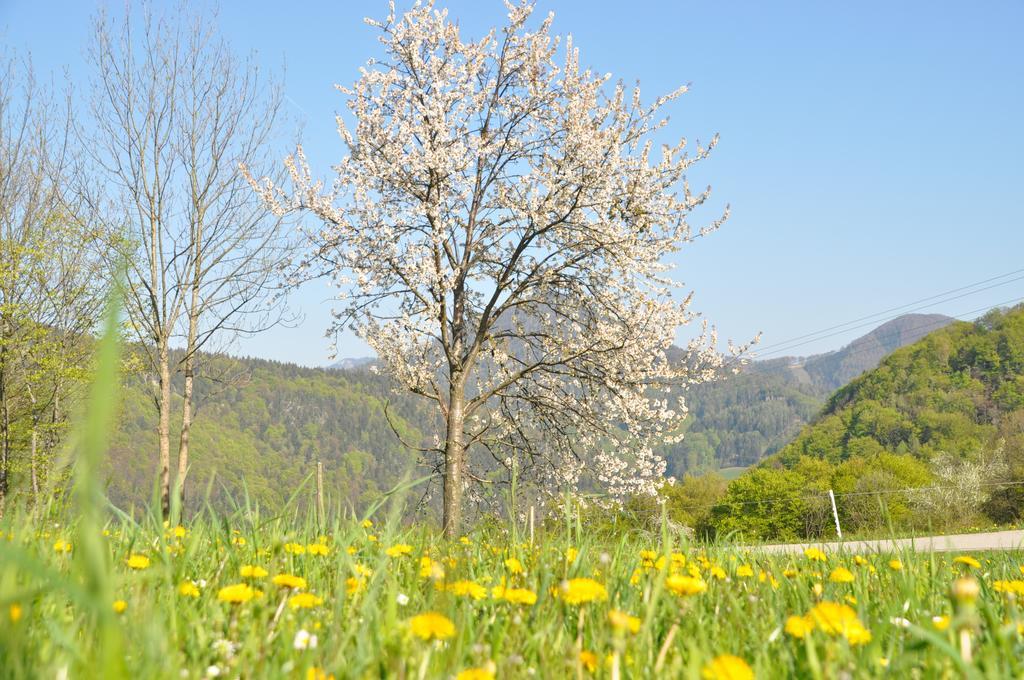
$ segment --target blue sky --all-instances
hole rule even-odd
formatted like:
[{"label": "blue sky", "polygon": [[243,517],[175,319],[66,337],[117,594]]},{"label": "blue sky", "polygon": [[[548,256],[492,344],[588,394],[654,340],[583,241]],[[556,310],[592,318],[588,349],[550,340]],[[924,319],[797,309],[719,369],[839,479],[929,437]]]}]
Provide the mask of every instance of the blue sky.
[{"label": "blue sky", "polygon": [[[732,217],[722,230],[680,254],[675,277],[696,290],[695,305],[725,336],[742,342],[762,330],[764,347],[1024,267],[1024,49],[1020,42],[1024,2],[878,2],[612,2],[538,0],[539,12],[555,11],[555,32],[572,33],[585,63],[630,82],[638,79],[650,97],[690,82],[693,90],[671,107],[671,133],[703,140],[722,134],[717,152],[690,176],[695,185],[713,184],[715,209],[731,203]],[[269,68],[287,67],[284,78],[293,116],[302,123],[302,139],[312,162],[325,174],[342,153],[332,118],[344,105],[332,84],[352,82],[365,59],[379,54],[375,33],[361,18],[386,14],[386,2],[253,2],[224,2],[220,8],[220,27],[238,52],[254,50]],[[89,75],[79,63],[89,37],[89,18],[99,5],[84,1],[0,0],[0,42],[31,53],[38,71],[51,74],[67,64],[76,90],[85,91]],[[298,328],[279,328],[240,343],[241,353],[314,365],[326,363],[330,344],[323,334],[329,322],[330,290],[315,284],[296,292],[291,301],[306,317]],[[505,15],[499,0],[453,0],[446,5],[468,35],[479,35]],[[1023,279],[921,310],[955,315],[1024,296]],[[870,328],[870,324],[794,348],[793,353],[804,354],[836,348]],[[367,349],[355,338],[340,339],[339,356],[363,356]]]}]

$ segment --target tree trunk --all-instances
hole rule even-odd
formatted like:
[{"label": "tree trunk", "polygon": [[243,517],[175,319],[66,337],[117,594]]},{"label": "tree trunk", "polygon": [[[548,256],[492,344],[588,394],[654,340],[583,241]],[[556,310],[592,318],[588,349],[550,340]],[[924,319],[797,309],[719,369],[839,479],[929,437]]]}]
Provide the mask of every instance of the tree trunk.
[{"label": "tree trunk", "polygon": [[158,427],[160,476],[161,484],[161,507],[163,519],[168,519],[170,514],[170,478],[169,473],[170,463],[169,446],[171,395],[171,378],[169,360],[169,349],[165,340],[161,338],[159,350],[159,383],[160,395],[158,401],[159,420]]},{"label": "tree trunk", "polygon": [[194,272],[191,283],[190,300],[188,308],[188,328],[183,369],[184,375],[182,418],[178,457],[178,487],[180,511],[184,512],[185,484],[189,455],[190,432],[193,413],[192,403],[193,399],[194,368],[197,346],[200,303],[201,274],[203,261],[203,231],[202,226],[203,212],[201,207],[197,205],[197,222],[193,232]]},{"label": "tree trunk", "polygon": [[37,459],[37,436],[38,428],[34,421],[31,432],[30,449],[30,470],[33,499],[33,505],[39,502],[39,485],[37,471],[38,464]]},{"label": "tree trunk", "polygon": [[30,478],[32,490],[32,504],[38,503],[39,488],[37,473],[37,448],[39,415],[37,411],[37,400],[35,396],[30,383],[26,384],[26,391],[30,400],[32,424],[30,436],[29,465],[30,463]]},{"label": "tree trunk", "polygon": [[187,355],[184,364],[184,379],[182,417],[178,456],[178,465],[177,480],[180,506],[180,511],[184,512],[185,482],[188,465],[189,453],[190,431],[192,419],[192,403],[194,372],[194,362],[193,355]]},{"label": "tree trunk", "polygon": [[460,535],[462,523],[464,476],[465,471],[464,421],[465,391],[462,379],[455,376],[452,381],[447,422],[447,432],[444,459],[445,465],[443,482],[443,523],[445,537],[455,538]]},{"label": "tree trunk", "polygon": [[2,440],[0,444],[0,518],[2,518],[6,499],[9,490],[10,450],[10,420],[8,398],[6,387],[6,348],[0,351],[0,436]]}]

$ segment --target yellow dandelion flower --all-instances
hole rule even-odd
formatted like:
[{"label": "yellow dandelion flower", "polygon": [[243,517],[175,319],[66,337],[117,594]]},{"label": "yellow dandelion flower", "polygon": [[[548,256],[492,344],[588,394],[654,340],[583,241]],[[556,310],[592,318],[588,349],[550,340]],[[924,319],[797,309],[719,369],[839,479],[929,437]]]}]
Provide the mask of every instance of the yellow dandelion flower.
[{"label": "yellow dandelion flower", "polygon": [[691,596],[701,594],[707,590],[707,584],[704,579],[680,575],[672,575],[667,578],[665,584],[670,591],[679,596]]},{"label": "yellow dandelion flower", "polygon": [[855,579],[854,574],[849,570],[843,567],[836,567],[831,573],[829,577],[829,581],[836,583],[852,583]]},{"label": "yellow dandelion flower", "polygon": [[[481,600],[487,597],[487,589],[482,585],[470,580],[459,580],[446,585],[443,589],[457,596],[468,596],[475,600]],[[442,584],[438,584],[440,590]]]},{"label": "yellow dandelion flower", "polygon": [[300,590],[307,588],[307,581],[302,577],[289,574],[279,574],[273,577],[272,582],[275,585],[282,588],[287,588]]},{"label": "yellow dandelion flower", "polygon": [[933,627],[937,630],[941,632],[947,630],[950,624],[950,617],[947,615],[937,615],[932,617],[931,622]]},{"label": "yellow dandelion flower", "polygon": [[599,661],[597,656],[594,652],[586,650],[580,650],[578,657],[580,665],[589,672],[593,673],[597,670]]},{"label": "yellow dandelion flower", "polygon": [[131,554],[126,561],[128,567],[135,570],[146,570],[150,565],[150,560],[147,556],[139,554]]},{"label": "yellow dandelion flower", "polygon": [[70,553],[72,550],[72,544],[69,542],[61,539],[56,541],[53,546],[53,550],[58,553]]},{"label": "yellow dandelion flower", "polygon": [[322,543],[313,543],[306,546],[306,552],[311,555],[326,556],[330,554],[330,547]]},{"label": "yellow dandelion flower", "polygon": [[453,637],[456,632],[454,623],[444,615],[436,612],[427,612],[410,618],[409,623],[410,629],[414,635],[426,641],[433,639],[443,640]]},{"label": "yellow dandelion flower", "polygon": [[306,549],[304,545],[302,544],[291,542],[289,542],[284,544],[283,548],[285,552],[290,554],[301,555],[305,553]]},{"label": "yellow dandelion flower", "polygon": [[973,557],[968,555],[961,555],[953,559],[953,564],[961,564],[973,569],[977,569],[981,568],[980,562]]},{"label": "yellow dandelion flower", "polygon": [[753,680],[754,676],[752,669],[742,658],[725,653],[714,658],[703,667],[701,677],[705,680]]},{"label": "yellow dandelion flower", "polygon": [[537,599],[536,593],[531,590],[524,588],[508,588],[504,586],[497,586],[492,589],[492,597],[496,599],[502,599],[514,604],[532,605],[536,603]]},{"label": "yellow dandelion flower", "polygon": [[753,568],[749,565],[743,564],[738,567],[736,571],[737,577],[742,578],[748,578],[753,576],[754,574]]},{"label": "yellow dandelion flower", "polygon": [[239,570],[240,577],[245,578],[265,578],[268,574],[267,570],[257,565],[242,565]]},{"label": "yellow dandelion flower", "polygon": [[829,635],[845,637],[851,645],[866,644],[871,638],[871,634],[860,621],[855,611],[847,605],[828,601],[823,601],[814,606],[809,614],[816,626]]},{"label": "yellow dandelion flower", "polygon": [[456,680],[494,680],[495,674],[493,670],[487,667],[477,667],[463,670],[456,675]]},{"label": "yellow dandelion flower", "polygon": [[868,564],[868,560],[864,557],[860,555],[855,555],[853,559],[854,559],[854,563],[858,566],[864,566]]},{"label": "yellow dandelion flower", "polygon": [[641,625],[641,619],[625,612],[614,609],[608,612],[608,618],[611,625],[616,631],[628,631],[634,634],[638,633]]},{"label": "yellow dandelion flower", "polygon": [[858,622],[847,630],[844,636],[849,644],[852,646],[864,645],[871,641],[872,637],[870,631],[859,622]]},{"label": "yellow dandelion flower", "polygon": [[577,549],[573,547],[568,547],[565,552],[565,560],[567,563],[571,563],[575,562],[577,557],[579,553]]},{"label": "yellow dandelion flower", "polygon": [[827,561],[827,556],[821,549],[814,547],[810,547],[805,549],[804,553],[808,560],[813,561],[823,562]]},{"label": "yellow dandelion flower", "polygon": [[893,559],[888,562],[889,568],[894,571],[902,571],[904,567],[903,563],[898,559]]},{"label": "yellow dandelion flower", "polygon": [[174,537],[179,539],[185,537],[187,533],[187,529],[184,527],[179,525],[174,528],[172,532]]},{"label": "yellow dandelion flower", "polygon": [[306,676],[306,680],[335,680],[335,675],[327,673],[323,670],[317,667],[310,667],[307,671]]},{"label": "yellow dandelion flower", "polygon": [[812,618],[808,616],[789,616],[786,620],[784,628],[785,633],[797,639],[802,639],[814,629],[814,622]]},{"label": "yellow dandelion flower", "polygon": [[504,561],[504,565],[509,572],[513,574],[522,574],[524,570],[522,563],[516,558],[510,557]]},{"label": "yellow dandelion flower", "polygon": [[369,519],[364,519],[361,524],[361,525],[364,529],[368,529],[372,527],[373,526],[373,522]]},{"label": "yellow dandelion flower", "polygon": [[9,619],[12,624],[17,623],[22,618],[23,612],[22,608],[18,603],[14,603],[9,606],[8,614],[9,612]]},{"label": "yellow dandelion flower", "polygon": [[1011,594],[1019,596],[1024,595],[1024,581],[1020,580],[997,580],[993,582],[993,589],[997,592]]},{"label": "yellow dandelion flower", "polygon": [[724,569],[717,565],[715,565],[710,568],[709,572],[711,576],[718,580],[726,580],[727,575]]},{"label": "yellow dandelion flower", "polygon": [[389,557],[397,558],[411,554],[413,547],[407,544],[395,544],[385,550],[385,554]]},{"label": "yellow dandelion flower", "polygon": [[112,604],[112,608],[115,613],[120,614],[126,611],[128,605],[126,601],[122,599],[117,599]]},{"label": "yellow dandelion flower", "polygon": [[299,593],[290,597],[288,600],[288,605],[293,609],[307,609],[319,606],[323,603],[323,598],[317,596],[307,592],[305,593]]},{"label": "yellow dandelion flower", "polygon": [[427,556],[420,557],[420,569],[419,573],[421,578],[430,578],[436,580],[444,578],[445,572],[443,565]]},{"label": "yellow dandelion flower", "polygon": [[263,594],[246,583],[237,583],[221,588],[218,592],[218,601],[236,604],[243,604]]},{"label": "yellow dandelion flower", "polygon": [[183,581],[178,588],[178,592],[181,596],[197,598],[200,596],[200,592],[196,584],[190,581]]},{"label": "yellow dandelion flower", "polygon": [[232,544],[242,547],[246,546],[246,539],[241,536],[237,536],[232,539]]},{"label": "yellow dandelion flower", "polygon": [[556,588],[552,590],[552,594],[566,603],[572,605],[577,605],[597,601],[604,601],[608,599],[608,594],[605,586],[593,579],[585,578],[575,578],[564,581]]},{"label": "yellow dandelion flower", "polygon": [[353,595],[365,591],[367,584],[367,580],[364,578],[360,578],[354,576],[346,578],[346,592]]}]

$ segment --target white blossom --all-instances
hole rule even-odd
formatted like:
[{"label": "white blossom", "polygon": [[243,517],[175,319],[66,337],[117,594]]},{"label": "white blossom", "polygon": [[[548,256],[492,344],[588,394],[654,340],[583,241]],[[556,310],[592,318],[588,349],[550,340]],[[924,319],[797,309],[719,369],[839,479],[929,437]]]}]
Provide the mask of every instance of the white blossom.
[{"label": "white blossom", "polygon": [[293,640],[293,648],[297,650],[315,649],[317,647],[318,641],[316,634],[311,634],[304,629],[300,629],[296,633]]}]

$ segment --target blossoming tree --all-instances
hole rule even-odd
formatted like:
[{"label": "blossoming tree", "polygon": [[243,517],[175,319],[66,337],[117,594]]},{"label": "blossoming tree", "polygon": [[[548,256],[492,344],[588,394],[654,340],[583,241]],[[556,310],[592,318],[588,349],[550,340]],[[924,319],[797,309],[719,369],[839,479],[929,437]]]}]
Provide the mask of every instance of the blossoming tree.
[{"label": "blossoming tree", "polygon": [[293,185],[289,192],[264,179],[252,183],[275,212],[309,210],[323,226],[308,232],[312,246],[305,273],[331,275],[341,291],[335,329],[352,328],[376,351],[383,365],[404,387],[436,404],[444,432],[425,453],[443,479],[444,528],[450,536],[459,531],[467,489],[512,477],[554,490],[587,481],[618,495],[653,493],[662,480],[666,464],[654,451],[655,444],[677,436],[685,410],[681,399],[669,399],[669,389],[708,378],[721,364],[713,332],[705,324],[680,359],[670,362],[666,355],[678,328],[695,320],[689,297],[672,294],[679,286],[667,276],[666,256],[718,226],[726,216],[700,229],[691,229],[687,216],[708,198],[709,190],[693,193],[686,181],[686,169],[709,153],[715,142],[687,153],[685,140],[654,153],[651,136],[665,124],[658,110],[685,91],[684,87],[644,107],[638,92],[580,67],[578,51],[550,33],[551,14],[530,31],[532,3],[508,4],[508,25],[477,40],[463,40],[458,25],[431,4],[417,5],[405,15],[367,22],[378,29],[386,58],[370,61],[353,87],[343,87],[355,125],[338,120],[339,133],[350,153],[338,164],[332,190],[314,178],[300,147],[287,161]]}]

